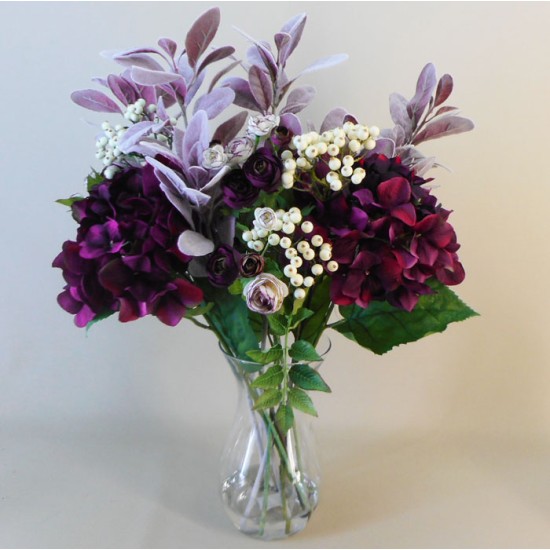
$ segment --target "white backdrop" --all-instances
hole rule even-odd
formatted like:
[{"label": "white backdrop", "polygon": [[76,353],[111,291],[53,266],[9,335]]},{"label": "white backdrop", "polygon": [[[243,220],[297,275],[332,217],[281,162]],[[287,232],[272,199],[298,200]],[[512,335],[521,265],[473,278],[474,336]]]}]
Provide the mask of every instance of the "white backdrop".
[{"label": "white backdrop", "polygon": [[[325,473],[321,504],[306,531],[280,546],[313,547],[549,547],[550,543],[550,333],[547,317],[550,252],[548,133],[550,85],[549,3],[224,2],[218,44],[233,44],[244,54],[246,43],[231,25],[268,40],[292,14],[308,12],[308,24],[291,66],[297,71],[315,58],[344,51],[351,55],[348,63],[303,79],[318,88],[318,96],[305,115],[318,124],[333,105],[346,106],[367,124],[390,125],[387,96],[395,90],[411,98],[418,73],[427,61],[456,78],[452,101],[477,123],[475,132],[425,144],[423,148],[453,171],[436,170],[437,196],[452,213],[468,278],[456,291],[482,316],[378,358],[334,333],[332,353],[322,369],[334,393],[317,398],[320,416],[316,424]],[[118,70],[98,52],[152,44],[165,35],[182,43],[189,24],[213,3],[52,3],[0,3],[1,88],[0,345],[0,546],[79,547],[227,547],[262,546],[233,532],[217,498],[217,462],[235,405],[234,383],[212,337],[187,323],[172,330],[151,318],[124,325],[112,318],[84,333],[54,301],[63,284],[60,271],[49,268],[63,241],[74,236],[76,225],[55,199],[84,191],[83,179],[94,162],[94,129],[83,120],[99,120],[70,102],[72,90],[89,87],[91,78]]]}]

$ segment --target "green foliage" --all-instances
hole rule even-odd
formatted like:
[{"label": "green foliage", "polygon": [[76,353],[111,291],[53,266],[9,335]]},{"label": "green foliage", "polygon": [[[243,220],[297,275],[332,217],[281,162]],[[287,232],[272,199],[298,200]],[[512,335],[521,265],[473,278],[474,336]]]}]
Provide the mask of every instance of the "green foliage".
[{"label": "green foliage", "polygon": [[294,424],[294,414],[291,406],[287,405],[281,404],[276,413],[275,417],[275,421],[278,428],[283,435],[292,428]]},{"label": "green foliage", "polygon": [[251,383],[251,387],[256,388],[268,389],[271,388],[278,388],[283,380],[284,376],[282,367],[280,365],[276,365],[269,368],[266,372],[259,376]]},{"label": "green foliage", "polygon": [[266,351],[262,351],[257,349],[249,350],[246,354],[254,361],[263,365],[270,364],[268,363],[276,362],[281,360],[283,356],[283,352],[282,348],[279,344],[273,345],[273,347]]},{"label": "green foliage", "polygon": [[207,314],[214,306],[214,303],[213,302],[202,304],[192,309],[187,309],[184,317],[189,319],[195,317]]},{"label": "green foliage", "polygon": [[293,365],[290,370],[289,375],[290,379],[295,385],[304,390],[310,390],[327,392],[331,392],[330,388],[322,378],[318,372],[308,365],[303,364]]},{"label": "green foliage", "polygon": [[244,283],[243,279],[239,278],[237,278],[228,288],[228,292],[233,295],[240,296],[242,295],[244,287]]},{"label": "green foliage", "polygon": [[296,361],[318,361],[323,360],[318,354],[312,344],[304,340],[296,340],[292,345],[289,351],[290,356]]},{"label": "green foliage", "polygon": [[298,337],[309,342],[315,346],[317,343],[324,329],[331,310],[330,291],[330,285],[331,279],[326,275],[309,290],[308,298],[306,304],[307,309],[313,311],[313,315],[304,320],[300,325],[297,332]]},{"label": "green foliage", "polygon": [[84,197],[78,195],[74,195],[69,198],[65,199],[59,199],[54,202],[70,207],[75,203],[80,201],[84,199]]},{"label": "green foliage", "polygon": [[95,186],[96,186],[105,181],[105,177],[100,173],[94,170],[87,176],[87,189],[89,193]]},{"label": "green foliage", "polygon": [[302,306],[296,313],[291,316],[289,329],[292,330],[294,329],[301,323],[305,320],[311,317],[314,313],[313,311]]},{"label": "green foliage", "polygon": [[318,416],[317,412],[310,397],[308,396],[306,392],[300,389],[296,388],[291,388],[288,394],[288,402],[292,407],[312,416]]},{"label": "green foliage", "polygon": [[412,312],[407,312],[394,307],[384,302],[372,302],[368,308],[364,309],[355,305],[340,307],[340,312],[344,319],[336,324],[333,328],[345,336],[377,354],[383,354],[395,347],[402,344],[418,340],[427,335],[444,331],[450,323],[465,320],[478,314],[458,298],[454,292],[439,282],[430,284],[437,293],[421,296],[417,305]]},{"label": "green foliage", "polygon": [[97,315],[94,319],[87,323],[86,328],[86,334],[90,330],[92,326],[101,321],[108,318],[109,317],[115,313],[115,311],[108,311],[101,314]]},{"label": "green foliage", "polygon": [[272,408],[276,406],[281,402],[282,398],[282,394],[281,390],[273,388],[265,390],[255,401],[254,409],[259,410],[263,409]]},{"label": "green foliage", "polygon": [[287,333],[286,325],[283,320],[284,318],[277,314],[273,314],[268,316],[267,315],[268,322],[272,333],[276,336],[283,336]]}]

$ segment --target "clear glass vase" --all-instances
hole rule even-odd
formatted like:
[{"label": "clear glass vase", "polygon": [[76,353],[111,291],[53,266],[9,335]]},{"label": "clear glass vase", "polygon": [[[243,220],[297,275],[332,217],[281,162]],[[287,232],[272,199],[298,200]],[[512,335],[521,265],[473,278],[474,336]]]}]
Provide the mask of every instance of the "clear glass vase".
[{"label": "clear glass vase", "polygon": [[[266,540],[285,538],[304,529],[319,501],[320,469],[318,461],[311,416],[295,411],[293,428],[283,433],[276,423],[276,409],[254,410],[254,403],[257,393],[250,385],[252,381],[272,365],[265,365],[260,372],[250,373],[259,369],[260,365],[224,354],[238,382],[239,396],[237,412],[221,458],[221,494],[226,512],[236,528],[247,535]],[[307,363],[316,370],[322,362]],[[325,354],[331,345],[328,340],[325,344]]]}]

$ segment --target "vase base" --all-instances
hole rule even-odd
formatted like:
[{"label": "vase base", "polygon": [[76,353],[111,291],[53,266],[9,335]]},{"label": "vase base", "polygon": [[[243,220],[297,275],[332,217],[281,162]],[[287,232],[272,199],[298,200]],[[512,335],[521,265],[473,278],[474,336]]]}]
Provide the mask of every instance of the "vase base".
[{"label": "vase base", "polygon": [[307,524],[312,513],[318,504],[319,496],[318,486],[312,481],[305,478],[294,483],[287,483],[283,494],[280,487],[270,484],[268,491],[259,490],[254,485],[256,475],[244,476],[238,472],[228,478],[223,482],[221,492],[226,511],[235,527],[245,535],[264,540],[270,540],[286,538],[303,530]]}]

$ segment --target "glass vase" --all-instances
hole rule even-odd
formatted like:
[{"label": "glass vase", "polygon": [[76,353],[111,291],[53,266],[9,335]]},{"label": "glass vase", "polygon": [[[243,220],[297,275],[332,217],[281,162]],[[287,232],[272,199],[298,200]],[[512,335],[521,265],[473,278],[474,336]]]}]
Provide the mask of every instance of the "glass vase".
[{"label": "glass vase", "polygon": [[[253,380],[272,365],[261,365],[224,354],[237,380],[239,392],[237,411],[221,458],[221,495],[226,512],[236,528],[247,535],[266,540],[285,538],[304,529],[319,501],[320,471],[312,426],[312,417],[295,410],[293,427],[284,433],[277,423],[276,408],[255,410],[253,404],[259,393],[251,386]],[[316,369],[320,367],[321,361],[307,364]],[[325,342],[326,354],[331,342]]]}]

